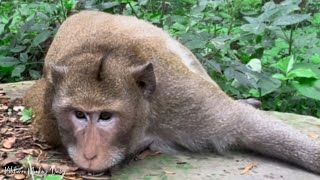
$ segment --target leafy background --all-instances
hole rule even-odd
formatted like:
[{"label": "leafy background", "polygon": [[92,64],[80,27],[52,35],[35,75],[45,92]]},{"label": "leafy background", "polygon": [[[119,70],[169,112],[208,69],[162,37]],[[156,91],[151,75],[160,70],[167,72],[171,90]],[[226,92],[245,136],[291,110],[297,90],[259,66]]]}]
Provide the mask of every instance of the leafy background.
[{"label": "leafy background", "polygon": [[292,112],[320,117],[320,5],[320,0],[276,0],[272,1],[258,0],[142,0],[137,1],[131,0],[45,0],[41,1],[27,0],[0,0],[0,83],[13,82],[40,78],[44,57],[54,35],[62,22],[70,15],[84,9],[96,10],[119,14],[135,16],[146,20],[163,29],[188,47],[198,58],[205,67],[210,75],[221,87],[225,92],[237,99],[254,97],[262,101],[263,109]]}]

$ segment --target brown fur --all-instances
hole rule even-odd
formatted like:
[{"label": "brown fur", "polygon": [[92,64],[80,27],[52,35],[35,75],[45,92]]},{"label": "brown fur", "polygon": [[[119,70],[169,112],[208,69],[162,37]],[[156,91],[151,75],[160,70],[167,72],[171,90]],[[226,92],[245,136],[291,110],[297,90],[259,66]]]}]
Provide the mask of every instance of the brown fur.
[{"label": "brown fur", "polygon": [[[147,147],[163,152],[174,152],[184,149],[196,152],[215,151],[222,152],[232,147],[239,147],[249,149],[293,163],[315,172],[320,173],[320,148],[319,144],[261,111],[240,102],[235,101],[226,95],[209,77],[192,53],[176,41],[172,39],[160,29],[136,18],[113,15],[97,12],[84,11],[69,18],[61,26],[47,54],[44,68],[45,72],[44,76],[25,97],[25,103],[35,109],[36,117],[34,124],[36,132],[49,142],[58,142],[57,136],[66,148],[71,158],[82,168],[92,171],[101,171],[109,168]],[[112,112],[112,118],[103,121],[100,116],[101,112]],[[83,119],[75,115],[78,111],[85,112],[87,116]]]}]

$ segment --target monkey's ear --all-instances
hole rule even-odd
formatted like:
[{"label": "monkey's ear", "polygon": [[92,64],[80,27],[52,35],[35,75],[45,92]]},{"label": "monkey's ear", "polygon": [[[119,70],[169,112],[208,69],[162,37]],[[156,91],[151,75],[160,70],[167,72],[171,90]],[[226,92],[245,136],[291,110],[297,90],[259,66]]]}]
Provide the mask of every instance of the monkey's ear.
[{"label": "monkey's ear", "polygon": [[153,94],[156,88],[156,80],[152,63],[151,64],[150,62],[145,64],[137,66],[133,71],[133,76],[139,88],[142,90],[145,97],[148,97]]},{"label": "monkey's ear", "polygon": [[67,67],[65,66],[60,66],[52,64],[49,64],[49,72],[47,77],[50,83],[55,84],[59,82],[63,77],[65,75],[67,71]]}]

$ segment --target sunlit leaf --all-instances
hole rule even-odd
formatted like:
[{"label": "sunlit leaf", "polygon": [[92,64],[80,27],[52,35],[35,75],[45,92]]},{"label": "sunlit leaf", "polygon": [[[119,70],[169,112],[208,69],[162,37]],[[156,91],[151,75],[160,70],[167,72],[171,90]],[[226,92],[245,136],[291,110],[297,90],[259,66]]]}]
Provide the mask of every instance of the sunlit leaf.
[{"label": "sunlit leaf", "polygon": [[52,32],[47,30],[46,30],[42,32],[35,37],[33,41],[33,46],[36,46],[45,41],[52,35]]},{"label": "sunlit leaf", "polygon": [[14,77],[20,77],[22,72],[24,72],[26,68],[26,66],[24,65],[17,65],[19,66],[15,66],[14,70],[12,72],[11,76]]},{"label": "sunlit leaf", "polygon": [[297,68],[299,69],[294,69],[287,74],[288,77],[297,77],[312,78],[319,79],[319,78],[311,69]]},{"label": "sunlit leaf", "polygon": [[310,14],[290,14],[292,15],[281,16],[276,19],[275,20],[272,24],[275,25],[290,25],[295,24],[301,22],[310,18]]},{"label": "sunlit leaf", "polygon": [[313,79],[309,78],[304,78],[304,79],[299,81],[295,81],[292,83],[293,87],[295,87],[301,94],[305,96],[313,99],[320,100],[320,80]]},{"label": "sunlit leaf", "polygon": [[272,76],[272,77],[280,80],[287,80],[288,79],[285,75],[277,73],[273,75]]},{"label": "sunlit leaf", "polygon": [[20,62],[17,58],[5,56],[1,56],[3,57],[0,57],[0,66],[7,67],[9,67],[19,64]]},{"label": "sunlit leaf", "polygon": [[32,117],[32,110],[30,107],[29,109],[25,108],[21,113],[20,121],[25,122],[30,122]]},{"label": "sunlit leaf", "polygon": [[241,26],[241,29],[245,31],[249,32],[253,34],[259,35],[259,34],[263,33],[266,28],[266,25],[263,23],[258,23],[256,24],[246,24]]}]

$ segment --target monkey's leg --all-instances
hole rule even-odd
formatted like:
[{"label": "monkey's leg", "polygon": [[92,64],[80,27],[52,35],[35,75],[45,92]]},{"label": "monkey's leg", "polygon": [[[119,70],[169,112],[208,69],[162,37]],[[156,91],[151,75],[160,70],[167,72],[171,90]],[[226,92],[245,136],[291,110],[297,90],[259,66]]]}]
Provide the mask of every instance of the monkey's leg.
[{"label": "monkey's leg", "polygon": [[33,119],[32,126],[34,134],[40,141],[44,141],[48,143],[53,146],[57,146],[60,145],[60,139],[57,127],[56,122],[51,116],[50,113],[46,107],[47,104],[45,96],[46,84],[45,80],[43,78],[39,80],[28,90],[23,98],[23,104],[27,107],[32,108],[34,117]]},{"label": "monkey's leg", "polygon": [[290,127],[280,122],[275,118],[266,114],[262,111],[259,111],[247,105],[242,106],[238,106],[238,111],[236,112],[240,118],[235,120],[234,124],[238,126],[238,130],[236,135],[239,139],[238,140],[242,146],[260,153],[263,154],[281,159],[285,161],[288,161],[302,167],[320,174],[320,144],[312,140],[305,135],[301,133],[297,130]]}]

